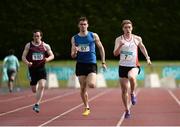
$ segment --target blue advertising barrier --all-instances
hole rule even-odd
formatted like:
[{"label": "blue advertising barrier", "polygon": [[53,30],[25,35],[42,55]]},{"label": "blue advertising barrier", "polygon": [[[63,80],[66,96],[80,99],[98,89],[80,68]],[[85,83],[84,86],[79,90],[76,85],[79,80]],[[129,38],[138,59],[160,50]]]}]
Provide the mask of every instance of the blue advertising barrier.
[{"label": "blue advertising barrier", "polygon": [[180,80],[180,66],[167,66],[163,68],[162,71],[162,76],[165,77],[174,77],[176,79]]},{"label": "blue advertising barrier", "polygon": [[[57,76],[58,80],[68,80],[70,76],[74,74],[75,73],[75,69],[71,67],[47,67],[48,72],[51,73],[55,73]],[[101,69],[100,68],[100,72],[102,72],[106,80],[117,80],[119,79],[118,72],[118,67],[108,67],[108,69],[104,72],[103,73]],[[141,67],[141,71],[137,78],[139,80],[144,80],[145,75],[144,68],[145,67]]]},{"label": "blue advertising barrier", "polygon": [[55,73],[57,76],[58,80],[68,80],[70,76],[74,74],[75,71],[74,68],[70,67],[47,67],[48,73]]}]

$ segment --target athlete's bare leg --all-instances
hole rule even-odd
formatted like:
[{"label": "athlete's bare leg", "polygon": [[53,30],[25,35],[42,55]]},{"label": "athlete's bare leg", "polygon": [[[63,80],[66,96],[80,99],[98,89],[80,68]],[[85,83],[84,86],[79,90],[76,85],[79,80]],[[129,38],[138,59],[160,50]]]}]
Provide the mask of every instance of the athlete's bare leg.
[{"label": "athlete's bare leg", "polygon": [[13,85],[15,78],[14,74],[13,73],[8,82],[9,93],[10,92],[12,92],[14,84]]},{"label": "athlete's bare leg", "polygon": [[80,95],[81,94],[82,101],[83,101],[85,108],[89,108],[88,99],[87,87],[86,80],[86,76],[79,76],[79,79],[81,91]]},{"label": "athlete's bare leg", "polygon": [[87,86],[89,86],[91,88],[95,88],[96,84],[96,73],[91,73],[89,74],[88,75],[86,81]]},{"label": "athlete's bare leg", "polygon": [[139,69],[138,68],[134,68],[130,70],[128,74],[128,77],[130,82],[131,90],[131,94],[134,94],[135,96],[135,89],[137,86],[137,82],[136,78],[138,74]]},{"label": "athlete's bare leg", "polygon": [[120,78],[120,81],[122,93],[122,97],[123,103],[125,107],[126,112],[128,110],[129,112],[129,93],[128,95],[129,82],[127,78]]},{"label": "athlete's bare leg", "polygon": [[41,102],[43,95],[45,87],[46,81],[45,79],[40,79],[42,80],[39,80],[37,88],[36,98],[37,102],[36,104],[39,104]]},{"label": "athlete's bare leg", "polygon": [[8,81],[8,84],[9,92],[12,92],[13,88],[13,81]]},{"label": "athlete's bare leg", "polygon": [[37,85],[32,85],[31,88],[33,93],[36,93],[36,104],[40,104],[41,101],[43,96],[45,86],[46,80],[45,79],[41,79],[41,81],[40,79]]}]

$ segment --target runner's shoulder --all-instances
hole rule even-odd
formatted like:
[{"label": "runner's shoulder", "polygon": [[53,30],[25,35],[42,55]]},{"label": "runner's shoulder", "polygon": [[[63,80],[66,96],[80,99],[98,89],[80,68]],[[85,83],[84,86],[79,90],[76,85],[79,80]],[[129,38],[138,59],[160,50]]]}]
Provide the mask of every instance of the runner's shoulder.
[{"label": "runner's shoulder", "polygon": [[43,41],[43,45],[45,49],[46,50],[50,50],[51,49],[50,45],[44,42]]},{"label": "runner's shoulder", "polygon": [[123,40],[122,35],[117,37],[116,36],[115,42],[121,42]]},{"label": "runner's shoulder", "polygon": [[32,42],[28,42],[27,44],[26,42],[25,48],[29,49],[30,47],[30,43]]},{"label": "runner's shoulder", "polygon": [[142,40],[142,38],[140,36],[136,35],[133,34],[134,39],[138,40],[140,43]]}]

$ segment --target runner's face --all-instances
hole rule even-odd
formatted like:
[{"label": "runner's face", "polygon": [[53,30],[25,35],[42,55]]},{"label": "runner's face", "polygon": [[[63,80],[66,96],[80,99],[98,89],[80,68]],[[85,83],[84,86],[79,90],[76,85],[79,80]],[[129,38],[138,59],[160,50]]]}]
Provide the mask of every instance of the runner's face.
[{"label": "runner's face", "polygon": [[37,32],[33,34],[33,38],[35,42],[40,42],[42,37],[41,36],[40,32]]},{"label": "runner's face", "polygon": [[88,25],[87,21],[80,21],[78,25],[81,32],[83,32],[87,31]]},{"label": "runner's face", "polygon": [[124,34],[131,34],[132,32],[132,28],[133,30],[132,24],[124,24],[123,28]]}]

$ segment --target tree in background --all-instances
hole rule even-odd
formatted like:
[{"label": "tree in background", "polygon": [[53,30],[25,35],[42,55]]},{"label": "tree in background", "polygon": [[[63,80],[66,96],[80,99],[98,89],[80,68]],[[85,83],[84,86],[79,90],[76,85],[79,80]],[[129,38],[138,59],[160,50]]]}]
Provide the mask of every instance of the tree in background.
[{"label": "tree in background", "polygon": [[[100,1],[90,0],[92,1],[80,0],[66,0],[62,1],[56,0],[45,0],[47,1],[39,0],[33,0],[29,1],[25,0],[4,0],[0,2],[0,27],[1,25],[0,34],[0,50],[0,58],[3,59],[9,48],[14,48],[19,58],[22,53],[24,44],[30,41],[29,39],[32,35],[31,31],[35,29],[40,29],[44,32],[46,36],[44,38],[52,47],[57,59],[70,59],[70,42],[71,36],[75,34],[78,30],[76,26],[78,17],[83,16],[87,16],[91,24],[94,24],[88,29],[97,32],[101,38],[103,44],[106,51],[106,55],[108,59],[114,59],[112,52],[115,38],[119,35],[120,26],[120,22],[124,19],[131,19],[134,23],[134,33],[138,35],[142,36],[144,42],[151,56],[152,60],[176,60],[180,59],[179,53],[178,55],[180,38],[178,37],[180,26],[179,24],[180,20],[180,0],[129,0],[124,1],[122,0],[118,1],[114,0],[108,1],[109,0]],[[143,57],[141,54],[139,58]]]}]

